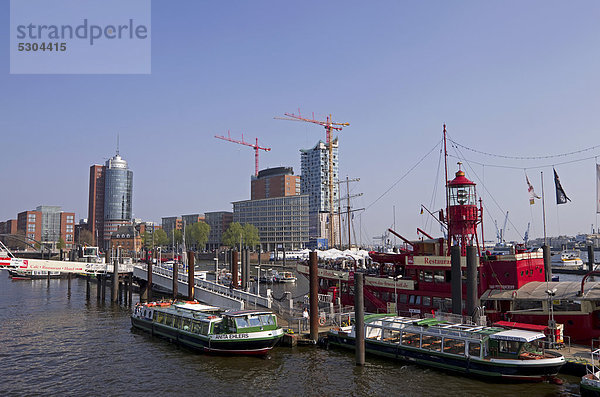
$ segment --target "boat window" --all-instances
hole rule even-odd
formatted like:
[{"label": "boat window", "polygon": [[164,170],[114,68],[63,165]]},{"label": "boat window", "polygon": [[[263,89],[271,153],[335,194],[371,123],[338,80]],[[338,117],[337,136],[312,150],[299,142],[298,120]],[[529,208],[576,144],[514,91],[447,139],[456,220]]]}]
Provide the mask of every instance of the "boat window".
[{"label": "boat window", "polygon": [[191,330],[192,333],[196,333],[196,334],[200,333],[201,326],[201,322],[196,320],[193,320],[191,326],[192,327]]},{"label": "boat window", "polygon": [[464,355],[465,353],[465,342],[462,340],[455,339],[449,338],[444,338],[444,352],[449,354]]},{"label": "boat window", "polygon": [[555,311],[581,311],[581,302],[577,301],[564,300],[560,300],[558,304],[555,303],[553,307],[554,312]]},{"label": "boat window", "polygon": [[244,317],[236,317],[235,320],[236,326],[238,329],[243,328],[245,328],[249,326],[247,319]]},{"label": "boat window", "polygon": [[499,343],[499,351],[500,353],[511,354],[517,354],[519,350],[520,346],[520,342],[514,341],[508,341],[500,340]]},{"label": "boat window", "polygon": [[542,310],[542,301],[540,300],[517,300],[515,303],[515,310]]},{"label": "boat window", "polygon": [[417,296],[416,296],[415,300],[415,304],[417,305],[421,305],[421,296],[419,295]]},{"label": "boat window", "polygon": [[[389,301],[390,299],[390,293],[383,291],[385,292],[381,292],[381,299],[384,301]],[[393,293],[392,294],[393,296]]]},{"label": "boat window", "polygon": [[434,272],[434,281],[437,283],[444,283],[445,281],[444,275],[444,271],[440,270]]},{"label": "boat window", "polygon": [[478,357],[480,357],[480,353],[481,349],[480,344],[479,342],[469,342],[469,356]]},{"label": "boat window", "polygon": [[422,281],[424,280],[424,272],[425,271],[421,270],[420,269],[418,279]]},{"label": "boat window", "polygon": [[157,320],[157,313],[158,313],[157,311],[153,311],[153,318],[156,322]]},{"label": "boat window", "polygon": [[159,323],[164,324],[165,322],[165,318],[164,313],[160,312],[155,312],[156,314],[156,322]]},{"label": "boat window", "polygon": [[438,297],[433,297],[433,307],[436,309],[440,309],[442,305],[442,299]]},{"label": "boat window", "polygon": [[415,304],[415,295],[410,295],[409,304]]},{"label": "boat window", "polygon": [[423,306],[430,306],[431,304],[431,297],[427,296],[423,296]]},{"label": "boat window", "polygon": [[434,336],[428,335],[422,335],[422,348],[430,350],[441,351],[441,344],[442,342],[441,337]]},{"label": "boat window", "polygon": [[400,294],[399,297],[399,303],[401,303],[406,304],[407,302],[407,295],[405,294]]},{"label": "boat window", "polygon": [[424,281],[427,282],[433,282],[433,272],[431,271],[425,271],[424,274]]},{"label": "boat window", "polygon": [[171,314],[165,314],[165,324],[169,326],[173,326],[173,317],[175,317]]},{"label": "boat window", "polygon": [[210,326],[210,322],[203,322],[201,323],[200,334],[204,335],[208,335]]},{"label": "boat window", "polygon": [[259,318],[254,316],[248,318],[248,323],[250,327],[257,327],[261,326],[261,323]]},{"label": "boat window", "polygon": [[266,325],[275,325],[275,321],[274,320],[273,315],[259,315],[260,321],[263,326]]},{"label": "boat window", "polygon": [[387,329],[383,329],[383,340],[392,343],[399,343],[400,341],[400,335],[402,333],[398,330]]},{"label": "boat window", "polygon": [[183,329],[185,331],[190,331],[191,327],[191,319],[187,318],[182,318],[181,325],[181,329]]},{"label": "boat window", "polygon": [[416,333],[404,332],[402,335],[402,345],[413,347],[420,347],[420,334]]}]

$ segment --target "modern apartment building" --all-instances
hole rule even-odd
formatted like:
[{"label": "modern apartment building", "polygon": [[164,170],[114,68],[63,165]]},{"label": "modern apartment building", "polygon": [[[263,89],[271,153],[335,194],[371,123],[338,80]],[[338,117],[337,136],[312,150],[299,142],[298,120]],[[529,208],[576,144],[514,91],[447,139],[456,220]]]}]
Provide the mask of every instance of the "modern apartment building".
[{"label": "modern apartment building", "polygon": [[[329,246],[335,245],[340,237],[336,231],[337,227],[336,217],[330,220],[328,215],[330,210],[329,189],[329,151],[326,143],[319,141],[313,148],[300,150],[301,154],[301,194],[309,196],[309,234],[311,239],[316,239],[329,238],[329,227],[333,228],[334,241]],[[333,198],[334,206],[333,211],[336,212],[337,208],[335,208],[339,197],[338,170],[338,141],[337,138],[332,141]]]},{"label": "modern apartment building", "polygon": [[47,246],[51,249],[55,249],[58,242],[62,239],[65,244],[64,249],[69,250],[73,248],[75,232],[75,212],[63,212],[60,206],[39,206],[33,211],[23,211],[17,215],[17,231],[24,235],[27,239],[29,244],[34,245],[39,242]]},{"label": "modern apartment building", "polygon": [[183,230],[183,221],[181,217],[174,216],[172,217],[163,217],[162,220],[161,225],[162,223],[162,229],[166,232],[167,236],[171,236],[173,230]]},{"label": "modern apartment building", "polygon": [[287,250],[296,250],[303,249],[309,240],[309,195],[294,195],[266,199],[241,201],[233,203],[233,221],[242,224],[252,224],[258,228],[261,248],[267,251],[283,248]]}]

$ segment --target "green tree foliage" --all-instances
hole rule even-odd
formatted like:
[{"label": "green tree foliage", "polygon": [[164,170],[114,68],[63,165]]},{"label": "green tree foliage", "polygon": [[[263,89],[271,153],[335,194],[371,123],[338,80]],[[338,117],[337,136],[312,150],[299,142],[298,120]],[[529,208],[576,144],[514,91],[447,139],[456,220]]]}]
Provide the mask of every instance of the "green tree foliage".
[{"label": "green tree foliage", "polygon": [[155,247],[157,242],[153,241],[153,234],[149,231],[145,231],[145,233],[141,236],[142,240],[142,244],[144,248],[152,248],[154,243]]},{"label": "green tree foliage", "polygon": [[231,247],[238,247],[240,243],[241,237],[243,234],[243,227],[237,222],[232,222],[229,226],[227,230],[223,234],[222,241],[224,245]]},{"label": "green tree foliage", "polygon": [[155,246],[164,246],[168,244],[169,243],[169,239],[166,233],[163,229],[156,229],[154,232],[154,242]]},{"label": "green tree foliage", "polygon": [[[175,243],[176,244],[181,244],[183,240],[182,237],[182,231],[180,230],[175,229],[169,234],[167,246],[168,244],[173,244],[173,238]],[[173,236],[174,234],[174,238]]]},{"label": "green tree foliage", "polygon": [[259,236],[258,229],[254,225],[250,224],[246,224],[243,226],[236,222],[232,222],[223,235],[223,244],[232,247],[239,247],[240,241],[243,247],[248,247],[255,248],[259,243]]},{"label": "green tree foliage", "polygon": [[90,231],[86,229],[81,229],[79,233],[78,242],[82,245],[88,245],[93,246],[94,244],[94,237],[91,231]]},{"label": "green tree foliage", "polygon": [[66,245],[66,244],[63,238],[61,237],[60,236],[59,240],[56,245],[56,249],[60,250],[65,249]]},{"label": "green tree foliage", "polygon": [[259,233],[257,227],[252,224],[245,224],[243,227],[243,238],[244,242],[243,243],[246,247],[255,248],[259,243]]},{"label": "green tree foliage", "polygon": [[208,241],[208,237],[210,230],[210,226],[203,221],[186,226],[186,244],[190,246],[194,246],[198,249],[203,249]]}]

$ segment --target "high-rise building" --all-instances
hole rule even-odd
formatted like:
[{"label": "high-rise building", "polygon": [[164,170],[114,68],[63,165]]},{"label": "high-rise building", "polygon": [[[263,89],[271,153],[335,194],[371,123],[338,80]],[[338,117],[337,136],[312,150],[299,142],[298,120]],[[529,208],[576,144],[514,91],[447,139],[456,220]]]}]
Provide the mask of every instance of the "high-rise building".
[{"label": "high-rise building", "polygon": [[89,193],[88,219],[87,221],[88,229],[92,234],[96,245],[101,246],[104,239],[104,208],[105,174],[105,166],[99,165],[92,165],[90,168]]},{"label": "high-rise building", "polygon": [[[316,239],[329,238],[328,233],[329,226],[333,230],[334,241],[329,243],[330,248],[337,243],[338,237],[336,231],[337,220],[335,216],[330,221],[329,216],[330,209],[329,192],[329,154],[327,144],[320,140],[313,148],[301,150],[301,176],[300,191],[302,195],[308,195],[309,199],[309,234],[311,239]],[[333,199],[334,205],[333,212],[337,211],[336,205],[339,197],[338,172],[338,141],[337,138],[332,141],[333,187]]]},{"label": "high-rise building", "polygon": [[294,175],[292,167],[276,167],[259,171],[258,176],[252,176],[251,183],[251,200],[297,195],[300,195],[300,177]]},{"label": "high-rise building", "polygon": [[35,243],[41,243],[51,249],[55,249],[58,242],[62,239],[65,244],[63,248],[69,250],[73,248],[74,238],[75,216],[75,212],[63,212],[60,206],[38,206],[35,211],[23,211],[17,215],[17,230],[20,231],[27,240],[27,243],[35,246]]},{"label": "high-rise building", "polygon": [[132,216],[132,198],[133,172],[129,169],[126,161],[118,153],[106,162],[104,173],[105,182],[104,187],[104,226],[103,234],[104,248],[109,248],[111,234],[117,231],[120,226],[131,224]]}]

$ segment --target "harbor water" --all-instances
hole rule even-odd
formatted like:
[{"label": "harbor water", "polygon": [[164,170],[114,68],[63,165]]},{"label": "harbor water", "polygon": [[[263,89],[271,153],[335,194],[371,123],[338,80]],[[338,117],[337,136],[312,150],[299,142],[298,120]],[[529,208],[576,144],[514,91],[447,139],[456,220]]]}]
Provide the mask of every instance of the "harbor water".
[{"label": "harbor water", "polygon": [[153,396],[184,394],[189,395],[242,396],[417,396],[573,396],[579,393],[578,377],[562,376],[563,385],[547,383],[514,384],[496,383],[368,356],[364,367],[355,366],[353,352],[312,347],[276,347],[267,358],[216,356],[196,353],[145,333],[132,330],[130,320],[131,307],[123,305],[112,305],[108,296],[105,304],[96,300],[95,283],[92,283],[91,300],[85,301],[85,279],[73,279],[70,294],[67,279],[20,281],[10,279],[5,271],[0,271],[0,396],[70,395]]}]

